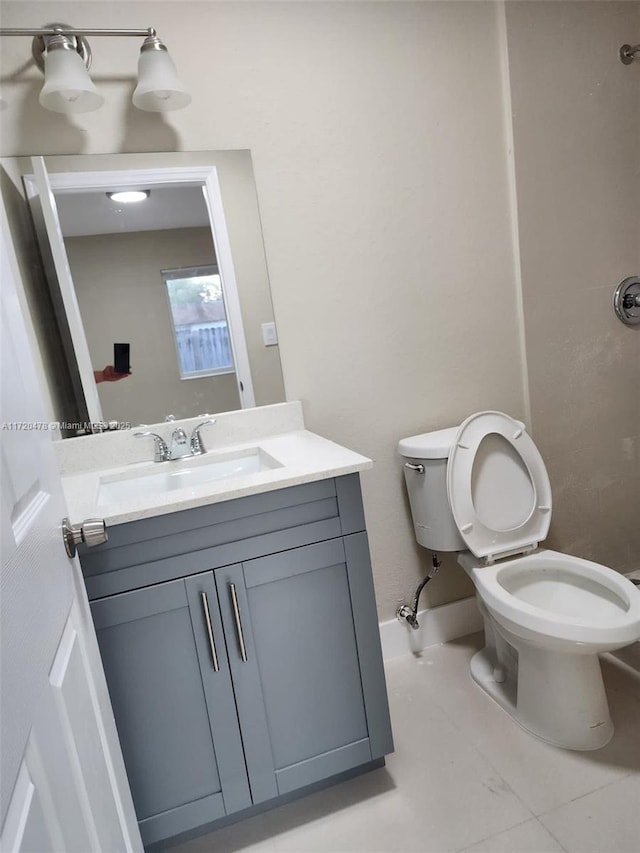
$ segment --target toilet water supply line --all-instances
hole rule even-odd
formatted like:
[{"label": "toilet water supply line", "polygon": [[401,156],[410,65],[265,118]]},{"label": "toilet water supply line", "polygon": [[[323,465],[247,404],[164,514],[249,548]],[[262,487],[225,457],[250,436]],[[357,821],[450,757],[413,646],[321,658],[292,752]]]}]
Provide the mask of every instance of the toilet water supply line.
[{"label": "toilet water supply line", "polygon": [[424,580],[420,583],[415,592],[412,606],[406,605],[402,605],[397,609],[396,614],[399,621],[405,621],[416,631],[419,627],[419,623],[417,618],[418,608],[418,604],[421,592],[426,585],[437,573],[441,565],[441,561],[439,561],[437,553],[432,554],[432,567]]}]

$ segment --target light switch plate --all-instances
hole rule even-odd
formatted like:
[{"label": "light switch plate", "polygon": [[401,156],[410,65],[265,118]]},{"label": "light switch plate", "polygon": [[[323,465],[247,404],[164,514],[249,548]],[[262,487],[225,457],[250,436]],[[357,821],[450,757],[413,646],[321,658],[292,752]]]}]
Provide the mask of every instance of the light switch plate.
[{"label": "light switch plate", "polygon": [[264,346],[273,346],[278,344],[277,334],[275,324],[274,322],[270,322],[261,324],[263,340]]}]

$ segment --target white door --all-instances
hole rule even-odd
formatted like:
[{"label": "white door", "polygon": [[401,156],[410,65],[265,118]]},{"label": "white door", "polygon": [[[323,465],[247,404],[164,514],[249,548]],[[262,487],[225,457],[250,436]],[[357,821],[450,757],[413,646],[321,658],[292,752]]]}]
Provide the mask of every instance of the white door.
[{"label": "white door", "polygon": [[0,849],[5,853],[69,853],[142,851],[141,844],[78,560],[67,558],[60,529],[66,509],[49,430],[44,426],[44,410],[16,286],[17,268],[2,207],[0,237],[2,330],[0,463],[1,475],[2,566],[0,575],[1,625],[1,666]]}]

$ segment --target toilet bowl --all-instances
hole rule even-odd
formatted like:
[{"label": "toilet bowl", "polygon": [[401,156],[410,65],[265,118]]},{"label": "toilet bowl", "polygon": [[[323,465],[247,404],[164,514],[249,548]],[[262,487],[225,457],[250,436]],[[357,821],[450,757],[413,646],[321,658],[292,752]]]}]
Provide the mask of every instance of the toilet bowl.
[{"label": "toilet bowl", "polygon": [[405,459],[405,475],[418,542],[433,550],[460,551],[458,561],[473,580],[485,626],[485,647],[473,657],[470,667],[474,681],[530,733],[556,746],[580,750],[596,749],[605,745],[614,734],[597,654],[621,648],[640,638],[640,590],[620,574],[600,564],[539,547],[547,534],[551,516],[551,490],[544,462],[523,424],[500,412],[482,412],[471,416],[460,427],[411,437],[400,442],[399,451]]},{"label": "toilet bowl", "polygon": [[597,654],[621,648],[635,641],[640,634],[640,594],[625,577],[601,565],[546,549],[540,549],[526,556],[511,558],[489,566],[481,564],[466,551],[458,559],[474,582],[485,621],[486,647],[471,661],[471,674],[475,681],[528,731],[553,745],[580,750],[596,749],[606,745],[614,733]]}]

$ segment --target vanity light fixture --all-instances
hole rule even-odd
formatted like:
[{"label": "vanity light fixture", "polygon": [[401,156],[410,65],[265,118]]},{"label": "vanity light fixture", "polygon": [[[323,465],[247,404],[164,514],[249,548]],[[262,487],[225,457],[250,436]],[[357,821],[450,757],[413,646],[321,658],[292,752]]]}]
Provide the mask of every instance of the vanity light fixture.
[{"label": "vanity light fixture", "polygon": [[192,100],[178,79],[175,66],[163,42],[157,37],[155,29],[80,29],[57,23],[40,28],[0,28],[0,36],[33,36],[32,53],[35,62],[45,75],[45,83],[39,97],[40,104],[47,109],[66,114],[88,112],[98,109],[104,101],[88,74],[91,64],[91,50],[86,36],[136,37],[143,38],[138,67],[138,83],[133,95],[133,104],[143,111],[162,112],[185,108]]},{"label": "vanity light fixture", "polygon": [[163,42],[155,35],[155,31],[150,31],[141,48],[138,64],[138,83],[132,97],[133,105],[144,111],[167,111],[185,107],[191,102],[191,97],[184,89],[178,80],[176,68]]},{"label": "vanity light fixture", "polygon": [[107,192],[106,194],[109,199],[115,202],[127,204],[141,202],[149,198],[150,194],[150,190],[127,190],[125,191],[121,191]]},{"label": "vanity light fixture", "polygon": [[104,98],[99,94],[88,73],[91,60],[91,52],[87,45],[82,45],[78,38],[60,33],[43,39],[42,68],[45,75],[45,83],[39,95],[39,102],[45,108],[56,112],[69,113],[78,113],[92,111],[99,108],[104,102]]}]

